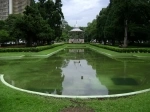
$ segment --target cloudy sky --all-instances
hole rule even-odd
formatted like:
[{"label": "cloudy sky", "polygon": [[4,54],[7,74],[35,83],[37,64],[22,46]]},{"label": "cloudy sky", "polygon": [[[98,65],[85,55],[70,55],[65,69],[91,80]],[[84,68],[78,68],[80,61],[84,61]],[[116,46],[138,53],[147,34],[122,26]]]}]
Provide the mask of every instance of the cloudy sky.
[{"label": "cloudy sky", "polygon": [[76,23],[77,20],[78,26],[87,26],[88,21],[89,22],[93,22],[91,21],[96,18],[96,15],[98,15],[101,9],[108,6],[109,2],[109,0],[62,0],[63,7],[62,8],[63,13],[66,21],[68,22],[70,26],[74,26]]},{"label": "cloudy sky", "polygon": [[108,6],[109,2],[109,0],[62,0],[63,5],[62,10],[64,14],[65,18],[65,19],[69,24],[69,25],[73,26],[76,24],[76,20],[78,24],[80,26],[87,26],[88,21],[89,22],[93,22],[91,21],[96,18],[96,15],[98,15],[101,9]]}]

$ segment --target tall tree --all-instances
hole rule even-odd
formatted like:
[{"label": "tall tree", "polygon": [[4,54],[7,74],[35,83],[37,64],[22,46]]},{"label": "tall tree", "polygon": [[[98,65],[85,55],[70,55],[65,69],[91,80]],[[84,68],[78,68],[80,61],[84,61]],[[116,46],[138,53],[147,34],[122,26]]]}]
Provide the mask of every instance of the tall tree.
[{"label": "tall tree", "polygon": [[[125,1],[119,0],[110,0],[110,3],[107,8],[101,10],[99,14],[96,19],[97,23],[97,34],[100,40],[108,40],[113,46],[117,41],[121,44],[122,42],[123,46],[123,47],[127,47],[129,41],[131,44],[131,40],[132,42],[139,41],[145,41],[149,39],[149,35],[148,31],[150,16],[150,9],[149,0],[142,0],[144,1],[138,0],[123,0]],[[90,27],[89,25],[88,27]]]},{"label": "tall tree", "polygon": [[60,38],[62,34],[62,19],[64,19],[64,15],[63,15],[61,7],[62,7],[62,5],[61,0],[56,0],[55,3],[55,7],[54,5],[55,10],[53,11],[53,15],[52,19],[53,17],[54,26],[55,34],[55,38]]},{"label": "tall tree", "polygon": [[6,22],[4,20],[0,20],[0,29],[5,29]]},{"label": "tall tree", "polygon": [[62,19],[64,19],[64,18],[61,7],[62,7],[62,5],[61,0],[56,0],[55,2],[51,0],[46,0],[48,1],[43,0],[39,0],[38,7],[38,8],[40,12],[40,13],[45,20],[48,20],[48,22],[50,26],[54,31],[54,38],[51,39],[54,40],[57,38],[61,38],[60,37],[62,34]]},{"label": "tall tree", "polygon": [[19,29],[21,28],[17,27],[17,25],[22,19],[23,15],[17,14],[12,14],[11,16],[10,14],[6,20],[6,27],[9,33],[9,34],[14,41],[16,41],[16,43],[19,43],[19,39],[24,39],[24,35],[26,35]]},{"label": "tall tree", "polygon": [[23,20],[22,23],[21,22],[18,26],[23,26],[21,25],[25,26],[23,28],[21,27],[21,29],[24,33],[25,31],[26,37],[25,37],[27,44],[27,46],[32,46],[33,43],[37,43],[38,44],[42,42],[40,41],[48,41],[48,44],[51,39],[52,34],[50,34],[54,32],[53,31],[48,24],[47,20],[44,20],[41,16],[39,12],[38,8],[36,4],[32,3],[32,5],[31,6],[27,6],[25,11],[24,14]]},{"label": "tall tree", "polygon": [[1,47],[1,43],[7,42],[11,40],[9,37],[9,35],[8,31],[4,30],[0,30],[0,45]]},{"label": "tall tree", "polygon": [[96,27],[97,29],[96,25],[97,27],[97,22],[95,18],[91,23],[88,23],[88,26],[85,30],[86,35],[85,35],[87,43],[88,42],[95,40],[97,41],[98,40],[97,36],[98,38],[97,34],[97,30]]}]

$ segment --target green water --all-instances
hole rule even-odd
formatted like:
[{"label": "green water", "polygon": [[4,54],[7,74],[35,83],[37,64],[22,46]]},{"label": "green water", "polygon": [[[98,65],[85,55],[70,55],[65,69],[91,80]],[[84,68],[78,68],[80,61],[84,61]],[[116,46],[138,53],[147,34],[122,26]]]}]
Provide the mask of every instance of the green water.
[{"label": "green water", "polygon": [[150,61],[146,60],[135,59],[129,58],[131,59],[113,59],[86,48],[74,49],[69,48],[61,51],[53,55],[48,58],[29,58],[10,60],[0,60],[0,74],[4,74],[4,77],[7,82],[17,87],[29,90],[35,91],[52,94],[67,95],[102,95],[126,93],[145,89],[150,88]]}]

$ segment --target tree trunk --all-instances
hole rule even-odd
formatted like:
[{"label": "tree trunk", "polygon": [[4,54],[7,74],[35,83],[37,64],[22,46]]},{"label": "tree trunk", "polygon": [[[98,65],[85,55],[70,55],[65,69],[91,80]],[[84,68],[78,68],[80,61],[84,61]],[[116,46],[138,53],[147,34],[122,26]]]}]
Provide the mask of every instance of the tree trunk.
[{"label": "tree trunk", "polygon": [[128,38],[127,39],[128,35],[128,28],[127,24],[128,26],[128,22],[129,21],[125,20],[125,29],[124,40],[123,47],[127,47],[127,40]]},{"label": "tree trunk", "polygon": [[105,38],[103,39],[104,45],[106,45],[106,39]]},{"label": "tree trunk", "polygon": [[113,47],[115,44],[115,39],[112,39],[111,44]]},{"label": "tree trunk", "polygon": [[19,45],[19,39],[16,39],[16,45]]},{"label": "tree trunk", "polygon": [[29,38],[27,41],[26,47],[27,46],[28,47],[32,47],[32,41],[33,43],[32,38]]}]

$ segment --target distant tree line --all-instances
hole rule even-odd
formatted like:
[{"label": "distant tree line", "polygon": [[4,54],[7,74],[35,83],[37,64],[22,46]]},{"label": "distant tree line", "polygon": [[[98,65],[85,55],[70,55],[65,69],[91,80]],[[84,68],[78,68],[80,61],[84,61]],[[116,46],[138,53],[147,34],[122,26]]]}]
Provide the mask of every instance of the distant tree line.
[{"label": "distant tree line", "polygon": [[9,16],[5,21],[1,20],[0,21],[0,43],[4,43],[10,41],[16,41],[18,44],[20,39],[25,40],[27,46],[33,46],[33,44],[38,45],[50,44],[51,43],[57,38],[59,39],[61,37],[62,33],[62,21],[64,18],[64,16],[61,9],[62,5],[61,0],[54,0],[56,1],[50,0],[39,0],[36,4],[34,0],[31,0],[31,4],[25,8],[25,11],[21,14],[13,15],[15,14],[9,15]]},{"label": "distant tree line", "polygon": [[88,41],[95,40],[104,44],[108,43],[107,42],[112,45],[113,45],[117,44],[123,46],[121,47],[126,47],[130,44],[131,45],[145,43],[150,45],[150,0],[110,0],[110,1],[109,5],[105,8],[102,9],[94,20],[90,23],[88,23],[88,26],[85,31],[86,40]]}]

